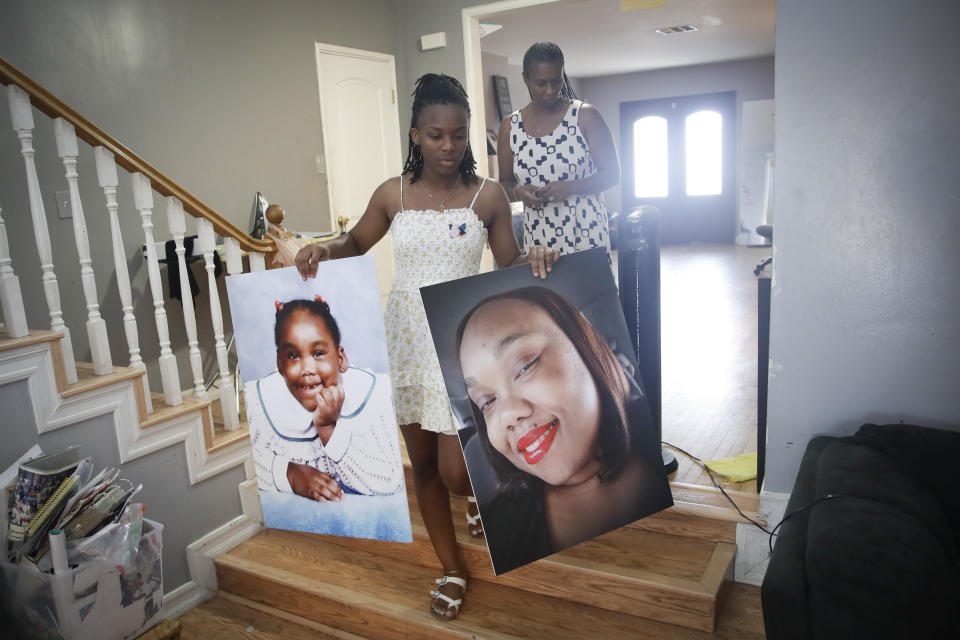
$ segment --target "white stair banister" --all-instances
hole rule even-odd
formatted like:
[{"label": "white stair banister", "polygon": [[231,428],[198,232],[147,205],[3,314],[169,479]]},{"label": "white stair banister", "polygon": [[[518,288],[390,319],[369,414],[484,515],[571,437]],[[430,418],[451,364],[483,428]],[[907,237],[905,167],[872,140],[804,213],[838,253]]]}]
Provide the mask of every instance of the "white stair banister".
[{"label": "white stair banister", "polygon": [[53,122],[58,154],[62,161],[68,186],[74,235],[79,259],[82,290],[85,298],[88,316],[86,326],[94,372],[97,376],[112,373],[113,369],[105,320],[100,315],[95,276],[92,264],[87,228],[78,185],[77,158],[79,154],[77,139],[73,125],[62,118],[56,118]]},{"label": "white stair banister", "polygon": [[223,239],[226,256],[226,267],[227,273],[231,275],[235,274],[239,274],[243,272],[242,261],[242,251],[238,242],[235,238],[225,237]]},{"label": "white stair banister", "polygon": [[2,208],[0,208],[0,308],[3,314],[6,336],[10,338],[24,337],[30,333],[25,316],[25,311],[18,278],[13,269],[9,251],[9,246],[5,226],[2,215]]},{"label": "white stair banister", "polygon": [[216,249],[215,234],[213,224],[204,218],[197,218],[198,243],[203,254],[208,282],[208,292],[218,365],[220,372],[220,382],[219,391],[225,429],[229,431],[237,429],[239,425],[235,391],[229,366],[227,350],[225,341],[221,306],[215,274],[214,253]]},{"label": "white stair banister", "polygon": [[185,254],[184,238],[186,230],[185,215],[182,202],[174,196],[167,196],[167,210],[168,228],[174,239],[179,275],[184,322],[188,340],[191,369],[194,380],[194,397],[204,400],[208,398],[203,379],[201,354],[198,347],[197,329],[191,289],[189,284]]},{"label": "white stair banister", "polygon": [[163,299],[163,290],[153,232],[152,211],[154,204],[151,182],[142,172],[132,173],[133,188],[135,207],[139,212],[144,233],[147,256],[148,276],[154,307],[154,314],[157,330],[160,350],[159,365],[165,405],[178,406],[182,404],[182,393],[176,359],[171,349],[168,325]]},{"label": "white stair banister", "polygon": [[54,269],[50,239],[34,156],[35,152],[32,145],[34,123],[29,96],[18,86],[11,84],[7,88],[12,123],[21,145],[21,154],[24,159],[30,207],[36,243],[41,266],[43,288],[51,322],[51,330],[63,334],[62,345],[62,352],[66,383],[73,384],[77,382],[77,372],[69,328],[64,324],[60,302],[59,289]]},{"label": "white stair banister", "polygon": [[249,263],[251,272],[259,272],[265,270],[265,257],[263,253],[251,251],[248,254]]},{"label": "white stair banister", "polygon": [[[123,325],[129,353],[130,367],[142,370],[146,369],[140,353],[138,332],[133,307],[131,288],[125,251],[118,216],[117,188],[118,180],[116,165],[113,153],[101,146],[94,147],[94,152],[99,184],[104,193],[110,223],[116,276],[123,314]],[[144,375],[144,391],[149,404],[149,385]]]}]

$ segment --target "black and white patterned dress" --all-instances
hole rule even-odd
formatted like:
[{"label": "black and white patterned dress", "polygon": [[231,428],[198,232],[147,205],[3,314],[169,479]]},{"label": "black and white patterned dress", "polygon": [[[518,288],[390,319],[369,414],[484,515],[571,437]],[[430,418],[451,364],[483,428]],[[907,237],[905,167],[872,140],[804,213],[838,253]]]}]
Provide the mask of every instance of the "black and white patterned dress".
[{"label": "black and white patterned dress", "polygon": [[[526,131],[519,109],[511,114],[510,146],[513,154],[513,168],[515,180],[519,186],[531,184],[538,187],[557,181],[568,181],[586,178],[597,172],[587,140],[579,125],[579,113],[583,101],[573,100],[557,129],[541,137],[533,137]],[[558,202],[545,203],[542,207],[525,209],[524,246],[545,245],[565,254],[602,246],[610,251],[607,211],[602,193],[589,195],[577,194]]]}]

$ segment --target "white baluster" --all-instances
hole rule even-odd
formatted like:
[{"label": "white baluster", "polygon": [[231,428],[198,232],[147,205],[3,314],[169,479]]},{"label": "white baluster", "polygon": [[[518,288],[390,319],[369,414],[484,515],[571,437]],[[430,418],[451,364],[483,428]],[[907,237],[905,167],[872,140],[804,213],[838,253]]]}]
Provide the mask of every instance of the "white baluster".
[{"label": "white baluster", "polygon": [[208,399],[203,379],[201,354],[198,347],[197,330],[192,293],[189,283],[185,258],[184,236],[186,231],[185,215],[182,202],[174,196],[168,196],[167,201],[167,214],[169,231],[174,237],[177,259],[185,328],[187,333],[191,368],[194,379],[194,397],[201,399]]},{"label": "white baluster", "polygon": [[[132,296],[126,256],[118,216],[117,188],[118,182],[117,171],[113,153],[103,147],[95,147],[94,152],[99,184],[103,190],[110,222],[114,261],[119,294],[123,313],[124,330],[129,353],[129,367],[145,371],[145,365],[141,357],[136,320],[133,310]],[[151,403],[148,381],[144,375],[144,393],[149,407]]]},{"label": "white baluster", "polygon": [[199,245],[203,253],[208,283],[208,296],[210,301],[211,319],[214,331],[217,359],[220,372],[220,398],[225,430],[235,430],[239,425],[239,420],[237,408],[235,391],[229,366],[227,350],[225,341],[221,306],[215,274],[214,254],[216,247],[214,228],[211,222],[200,217],[197,221],[198,239]]},{"label": "white baluster", "polygon": [[2,208],[0,208],[0,308],[2,308],[6,334],[7,338],[16,338],[28,335],[29,331],[25,316],[25,311],[18,278],[13,270],[9,250],[9,246],[4,222],[2,216]]},{"label": "white baluster", "polygon": [[51,330],[63,334],[62,343],[63,361],[67,385],[77,383],[77,373],[70,332],[64,322],[60,305],[59,289],[53,263],[51,246],[44,207],[34,158],[35,153],[32,145],[34,122],[28,95],[16,85],[11,84],[7,87],[12,123],[20,142],[22,155],[24,159],[30,207],[38,253],[41,265],[43,289],[51,321]]},{"label": "white baluster", "polygon": [[176,360],[171,348],[166,314],[163,302],[163,290],[155,244],[152,219],[153,197],[150,180],[140,172],[132,174],[135,206],[140,213],[147,254],[148,277],[151,290],[160,349],[159,364],[165,404],[169,406],[177,406],[182,404],[182,394]]},{"label": "white baluster", "polygon": [[62,161],[68,186],[74,234],[79,260],[82,290],[85,298],[88,315],[86,327],[94,373],[99,376],[111,373],[113,369],[107,334],[106,324],[100,313],[94,271],[92,265],[87,228],[78,186],[77,158],[79,154],[74,126],[62,118],[55,118],[54,129],[58,154]]},{"label": "white baluster", "polygon": [[265,257],[263,253],[251,251],[248,254],[249,263],[251,272],[259,272],[265,270]]},{"label": "white baluster", "polygon": [[224,245],[226,256],[226,269],[228,274],[239,274],[243,272],[242,263],[242,252],[239,243],[235,238],[229,237],[223,237]]}]

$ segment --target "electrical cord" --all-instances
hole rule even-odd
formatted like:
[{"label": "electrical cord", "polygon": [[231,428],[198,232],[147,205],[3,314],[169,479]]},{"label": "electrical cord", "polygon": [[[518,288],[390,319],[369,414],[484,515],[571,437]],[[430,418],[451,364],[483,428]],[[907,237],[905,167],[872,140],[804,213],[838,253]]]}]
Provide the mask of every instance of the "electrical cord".
[{"label": "electrical cord", "polygon": [[805,511],[822,502],[829,500],[846,496],[842,494],[827,494],[785,515],[770,531],[757,521],[746,515],[718,482],[709,468],[701,459],[681,448],[663,440],[662,445],[669,447],[685,455],[698,464],[706,471],[712,482],[742,517],[764,532],[768,534],[768,545],[771,556],[773,551],[773,537],[778,535],[777,530],[789,519]]},{"label": "electrical cord", "polygon": [[723,488],[717,481],[712,472],[701,459],[681,448],[663,440],[661,444],[671,448],[685,455],[700,465],[708,474],[713,484],[724,496],[742,517],[769,535],[774,535],[757,521],[751,518],[744,513],[736,503],[726,492]]}]

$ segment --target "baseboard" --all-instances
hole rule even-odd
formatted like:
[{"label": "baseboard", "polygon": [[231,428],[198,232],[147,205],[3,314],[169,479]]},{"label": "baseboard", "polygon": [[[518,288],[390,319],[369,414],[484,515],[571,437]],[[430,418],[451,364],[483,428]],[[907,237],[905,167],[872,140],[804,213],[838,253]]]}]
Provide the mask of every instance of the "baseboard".
[{"label": "baseboard", "polygon": [[163,595],[163,619],[169,619],[178,618],[213,596],[215,592],[191,580]]},{"label": "baseboard", "polygon": [[[769,535],[752,524],[738,523],[736,536],[737,552],[735,567],[735,581],[760,586],[769,563],[770,547]],[[760,495],[760,504],[758,510],[758,519],[765,521],[767,530],[772,530],[782,519],[790,494],[762,491]]]}]

